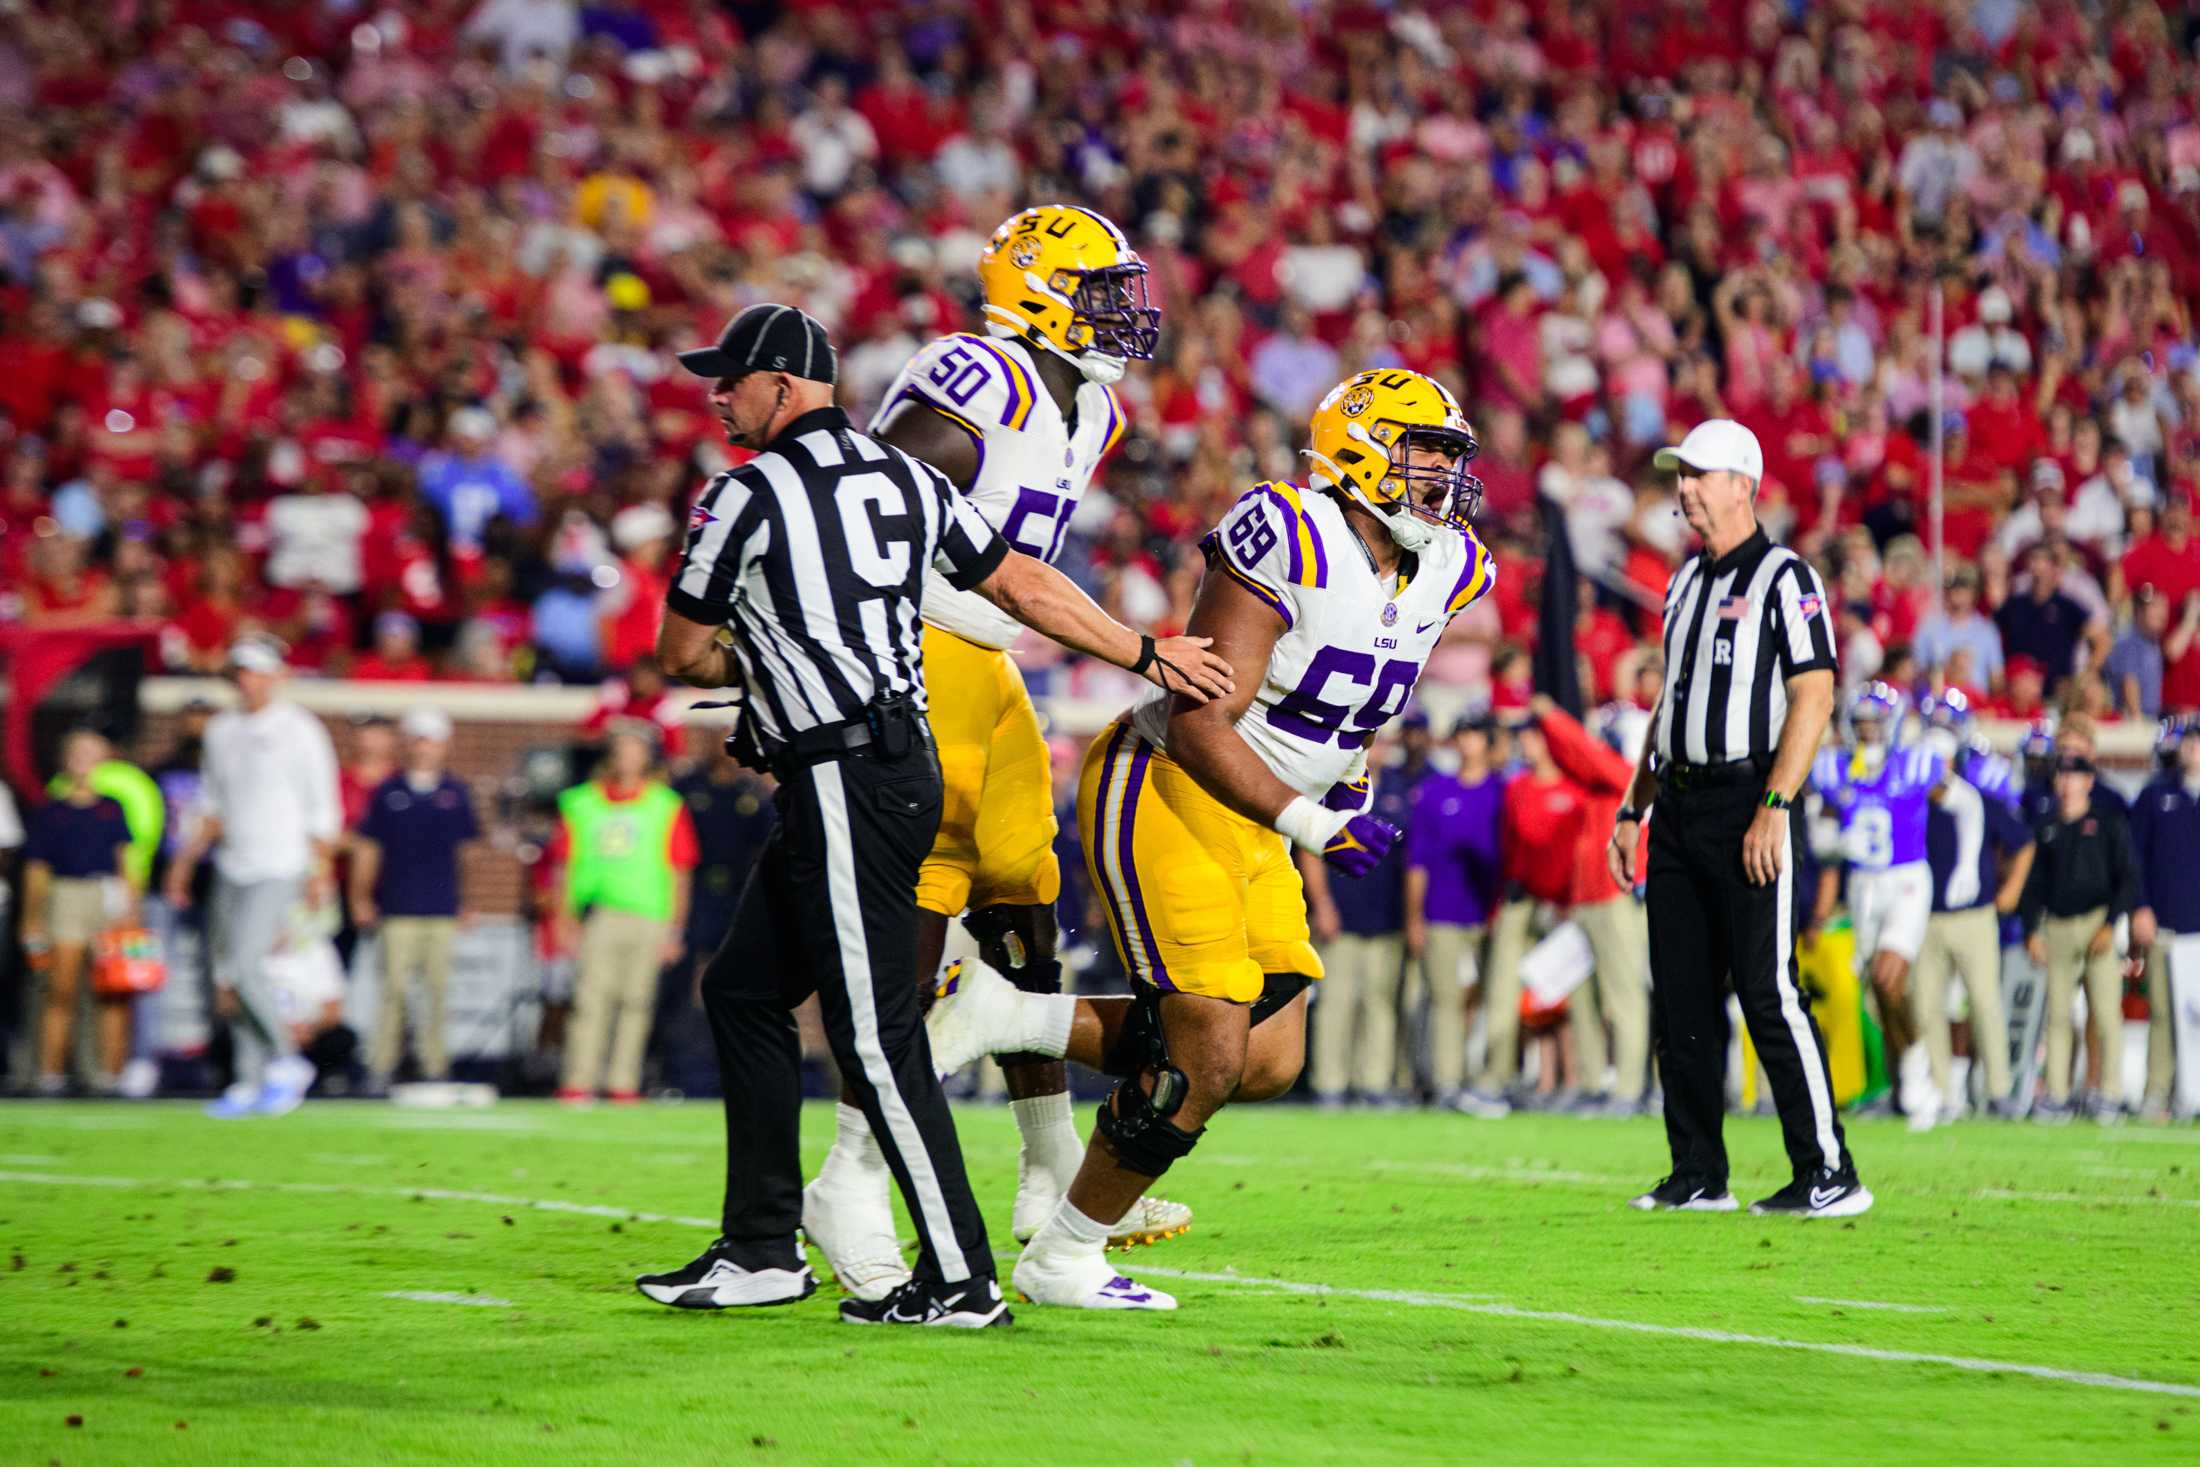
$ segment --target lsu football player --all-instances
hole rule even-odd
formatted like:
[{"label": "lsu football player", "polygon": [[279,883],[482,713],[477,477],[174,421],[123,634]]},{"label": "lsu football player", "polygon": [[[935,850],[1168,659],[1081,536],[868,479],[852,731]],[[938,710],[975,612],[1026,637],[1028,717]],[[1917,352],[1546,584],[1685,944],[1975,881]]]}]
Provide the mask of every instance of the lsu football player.
[{"label": "lsu football player", "polygon": [[1004,1047],[1064,1055],[1118,1078],[1073,1185],[1015,1265],[1013,1284],[1034,1303],[1104,1309],[1174,1309],[1173,1298],[1119,1276],[1102,1255],[1115,1220],[1196,1143],[1225,1103],[1273,1098],[1292,1086],[1304,1057],[1306,987],[1321,976],[1292,847],[1320,854],[1344,876],[1365,875],[1397,837],[1395,828],[1370,816],[1369,745],[1376,732],[1406,705],[1425,661],[1452,618],[1490,590],[1497,568],[1470,526],[1482,489],[1466,469],[1478,446],[1457,401],[1435,380],[1407,370],[1365,371],[1332,389],[1312,415],[1309,487],[1274,481],[1250,488],[1201,543],[1208,566],[1189,625],[1238,669],[1236,690],[1205,714],[1174,698],[1144,699],[1098,737],[1083,762],[1078,809],[1084,855],[1136,994],[1128,999],[1040,998],[967,968],[930,1017],[935,1061],[943,1070]]},{"label": "lsu football player", "polygon": [[[979,259],[986,332],[943,336],[916,354],[888,390],[871,434],[941,469],[1013,548],[1051,564],[1095,470],[1123,433],[1124,413],[1113,387],[1130,361],[1152,359],[1160,312],[1147,302],[1146,268],[1119,229],[1099,214],[1067,204],[1018,212],[992,234]],[[1062,990],[1054,906],[1060,886],[1049,752],[1011,648],[1024,628],[986,599],[931,576],[922,600],[924,676],[944,786],[942,826],[919,878],[920,942],[918,981],[929,990],[958,914],[983,961],[1021,988],[1048,995]],[[842,1288],[862,1298],[882,1297],[909,1277],[890,1210],[891,1177],[862,1114],[843,1097],[834,1147],[804,1196],[803,1229],[826,1255]],[[1009,1055],[1001,1063],[1023,1147],[1011,1230],[1027,1240],[1054,1210],[1083,1158],[1060,1059]],[[1117,1244],[1153,1241],[1187,1229],[1191,1210],[1161,1199],[1142,1199],[1114,1225]]]},{"label": "lsu football player", "polygon": [[[1908,973],[1923,945],[1933,895],[1927,849],[1929,804],[1940,796],[1948,765],[1928,748],[1898,741],[1905,710],[1900,691],[1877,680],[1854,692],[1845,711],[1850,747],[1820,750],[1811,780],[1841,831],[1841,862],[1848,870],[1848,903],[1856,937],[1857,961],[1878,997],[1890,1060],[1900,1060],[1905,1113],[1929,1126],[1935,1108],[1927,1096],[1923,1051],[1911,1056],[1914,1038],[1907,988]],[[1821,873],[1816,919],[1830,917],[1840,872],[1831,864]]]}]

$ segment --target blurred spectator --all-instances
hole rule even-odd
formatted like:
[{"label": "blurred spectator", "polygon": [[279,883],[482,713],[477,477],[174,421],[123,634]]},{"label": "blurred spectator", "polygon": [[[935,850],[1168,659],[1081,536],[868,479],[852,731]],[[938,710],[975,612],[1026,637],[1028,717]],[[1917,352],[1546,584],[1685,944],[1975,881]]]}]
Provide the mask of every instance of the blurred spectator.
[{"label": "blurred spectator", "polygon": [[1404,933],[1408,961],[1419,964],[1429,1012],[1430,1077],[1437,1103],[1483,1117],[1502,1115],[1508,1109],[1501,1095],[1465,1090],[1466,1022],[1471,990],[1481,984],[1481,951],[1500,891],[1500,819],[1505,786],[1492,761],[1495,720],[1484,713],[1460,719],[1450,738],[1457,765],[1455,773],[1432,772],[1417,784],[1406,846]]},{"label": "blurred spectator", "polygon": [[1501,867],[1505,896],[1492,921],[1483,998],[1487,1050],[1484,1068],[1474,1087],[1484,1096],[1500,1096],[1510,1090],[1517,1072],[1521,999],[1520,963],[1533,939],[1538,904],[1562,908],[1571,899],[1582,827],[1589,816],[1582,790],[1565,776],[1535,720],[1519,715],[1513,729],[1522,767],[1506,784],[1502,810]]},{"label": "blurred spectator", "polygon": [[[2177,1056],[2173,1035],[2173,1000],[2168,969],[2171,947],[2180,937],[2200,933],[2200,883],[2193,876],[2200,868],[2200,719],[2187,719],[2177,732],[2172,763],[2158,774],[2133,804],[2130,828],[2141,885],[2129,932],[2132,956],[2144,963],[2149,1019],[2148,1060],[2142,1110],[2146,1118],[2159,1121],[2169,1118]],[[2183,1064],[2200,1063],[2200,1057],[2186,1055]]]},{"label": "blurred spectator", "polygon": [[2105,641],[2106,629],[2093,622],[2079,602],[2058,589],[2059,571],[2052,546],[2036,544],[2025,554],[2026,593],[2013,596],[1995,614],[2004,649],[2011,658],[2025,657],[2039,663],[2051,688],[2065,681],[2076,668],[2079,646],[2096,639]]},{"label": "blurred spectator", "polygon": [[669,578],[664,570],[674,528],[671,517],[659,504],[635,505],[621,511],[611,522],[610,535],[620,557],[614,568],[618,581],[600,603],[604,622],[600,645],[605,661],[618,669],[632,666],[652,653],[662,621]]},{"label": "blurred spectator", "polygon": [[435,676],[432,667],[420,648],[421,627],[413,617],[402,611],[385,611],[375,618],[373,630],[374,639],[371,649],[353,662],[350,673],[356,679],[367,681],[405,682],[428,682]]},{"label": "blurred spectator", "polygon": [[2029,955],[2047,971],[2045,1099],[2038,1109],[2044,1119],[2068,1118],[2072,1088],[2073,1004],[2080,978],[2103,1066],[2097,1105],[2104,1121],[2116,1119],[2122,1105],[2122,970],[2113,953],[2117,922],[2133,911],[2139,900],[2137,869],[2129,831],[2122,813],[2098,808],[2092,800],[2096,772],[2089,757],[2063,753],[2053,772],[2054,808],[2033,827],[2036,852],[2019,904]]},{"label": "blurred spectator", "polygon": [[2157,588],[2150,584],[2138,587],[2133,597],[2132,622],[2113,644],[2102,668],[2118,709],[2127,716],[2157,717],[2161,714],[2164,667],[2163,640],[2170,626],[2169,602]]},{"label": "blurred spectator", "polygon": [[614,1102],[631,1103],[640,1099],[641,1069],[655,1011],[659,972],[680,959],[698,853],[694,826],[681,797],[653,776],[658,745],[650,724],[621,719],[609,726],[602,777],[567,790],[560,798],[560,820],[551,856],[567,873],[557,908],[564,947],[580,956],[558,1099],[570,1103],[589,1102],[606,1089]]},{"label": "blurred spectator", "polygon": [[[127,1054],[129,1007],[125,998],[93,995],[89,971],[93,944],[118,922],[136,923],[143,878],[130,872],[130,832],[122,805],[94,789],[92,776],[106,752],[105,741],[91,730],[76,730],[63,742],[63,789],[33,811],[24,848],[24,905],[22,940],[34,971],[25,1010],[40,1014],[39,1068],[34,1088],[39,1095],[58,1096],[67,1089],[73,1038],[79,1081],[93,1094],[112,1092]],[[116,886],[127,894],[115,901]]]},{"label": "blurred spectator", "polygon": [[[0,941],[0,991],[15,996],[15,1010],[9,1024],[10,1043],[6,1053],[8,1082],[12,1089],[23,1089],[37,1064],[39,1017],[28,990],[14,981],[19,942]],[[4,780],[0,780],[0,932],[6,932],[15,920],[18,869],[26,836],[14,793]]]},{"label": "blurred spectator", "polygon": [[[1359,880],[1333,879],[1324,862],[1302,854],[1298,860],[1307,895],[1310,923],[1323,960],[1324,984],[1310,1017],[1311,1087],[1318,1105],[1342,1106],[1349,1089],[1361,1104],[1384,1107],[1397,1101],[1393,1083],[1399,1070],[1399,998],[1404,969],[1404,854],[1395,848],[1377,867]],[[1415,774],[1377,767],[1368,812],[1410,835]]]},{"label": "blurred spectator", "polygon": [[401,1058],[414,978],[425,992],[424,1012],[416,1012],[414,1047],[423,1080],[448,1078],[446,1010],[453,945],[466,915],[458,858],[459,847],[481,836],[470,788],[446,769],[453,728],[447,713],[423,706],[407,714],[400,727],[404,742],[403,768],[377,786],[356,826],[349,882],[351,919],[359,928],[379,931],[382,964],[381,1012],[367,1063],[374,1084],[386,1087]]},{"label": "blurred spectator", "polygon": [[232,1021],[237,1077],[211,1111],[217,1118],[283,1114],[298,1107],[313,1083],[316,1070],[299,1052],[265,964],[297,903],[319,909],[334,894],[331,865],[342,817],[334,751],[320,721],[283,696],[284,664],[279,646],[248,638],[234,645],[228,657],[243,707],[217,715],[208,725],[202,781],[204,815],[169,869],[164,894],[173,909],[190,907],[196,866],[211,850],[215,869],[209,925],[217,1012]]}]

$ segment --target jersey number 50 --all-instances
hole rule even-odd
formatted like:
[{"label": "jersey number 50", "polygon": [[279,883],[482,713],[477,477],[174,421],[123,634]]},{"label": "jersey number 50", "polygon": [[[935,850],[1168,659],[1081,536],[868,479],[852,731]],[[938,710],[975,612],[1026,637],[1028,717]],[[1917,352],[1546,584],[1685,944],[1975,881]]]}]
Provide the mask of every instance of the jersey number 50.
[{"label": "jersey number 50", "polygon": [[[1272,706],[1267,719],[1271,727],[1317,743],[1336,742],[1341,748],[1356,749],[1366,745],[1376,730],[1403,709],[1417,680],[1420,664],[1401,658],[1378,663],[1374,655],[1326,645],[1316,653],[1297,687]],[[1337,690],[1350,698],[1372,690],[1356,709],[1329,700],[1332,680],[1341,680],[1347,685]]]}]

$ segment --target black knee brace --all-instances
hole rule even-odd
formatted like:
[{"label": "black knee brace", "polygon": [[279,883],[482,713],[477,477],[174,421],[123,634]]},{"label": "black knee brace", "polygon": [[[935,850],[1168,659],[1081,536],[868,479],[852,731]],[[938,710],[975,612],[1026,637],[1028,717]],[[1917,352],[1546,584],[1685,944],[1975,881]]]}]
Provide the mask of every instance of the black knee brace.
[{"label": "black knee brace", "polygon": [[1137,1074],[1123,1080],[1097,1110],[1096,1131],[1106,1138],[1124,1165],[1143,1176],[1157,1177],[1192,1150],[1205,1131],[1186,1133],[1168,1120],[1181,1105],[1189,1086],[1181,1071],[1165,1066],[1154,1071],[1154,1093],[1149,1097]]},{"label": "black knee brace", "polygon": [[1115,1040],[1102,1058],[1101,1072],[1117,1078],[1135,1077],[1149,1067],[1165,1067],[1167,1062],[1166,1047],[1160,1020],[1158,993],[1140,986],[1131,997],[1128,1014],[1118,1031]]},{"label": "black knee brace", "polygon": [[1314,980],[1306,975],[1285,973],[1264,975],[1264,991],[1252,1006],[1249,1018],[1249,1027],[1256,1027],[1278,1013],[1302,992],[1309,988]]},{"label": "black knee brace", "polygon": [[[962,921],[966,930],[979,945],[982,959],[1019,990],[1050,996],[1062,992],[1061,965],[1039,930],[1043,922],[1051,935],[1052,917],[1047,908],[1023,906],[989,906],[971,911]],[[1036,950],[1044,942],[1049,949],[1043,956]]]}]

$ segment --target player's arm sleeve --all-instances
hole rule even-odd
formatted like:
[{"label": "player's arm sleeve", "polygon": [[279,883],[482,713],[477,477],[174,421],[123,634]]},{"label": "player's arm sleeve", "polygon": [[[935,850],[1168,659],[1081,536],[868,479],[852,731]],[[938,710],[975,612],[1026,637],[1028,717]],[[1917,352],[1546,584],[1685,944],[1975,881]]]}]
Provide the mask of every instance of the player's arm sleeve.
[{"label": "player's arm sleeve", "polygon": [[1261,484],[1246,492],[1199,543],[1210,571],[1229,576],[1277,614],[1287,628],[1297,625],[1302,591],[1325,586],[1328,573],[1325,549],[1293,485]]},{"label": "player's arm sleeve", "polygon": [[761,476],[745,467],[720,475],[703,492],[692,511],[682,558],[665,596],[668,608],[689,620],[706,625],[726,621],[735,606],[743,563],[753,549],[760,549],[768,530],[760,529],[763,496],[770,491]]},{"label": "player's arm sleeve", "polygon": [[1466,563],[1453,589],[1446,608],[1447,615],[1455,615],[1465,610],[1492,590],[1497,581],[1497,564],[1493,554],[1470,529],[1465,536],[1468,547]]},{"label": "player's arm sleeve", "polygon": [[957,590],[972,590],[991,576],[1006,558],[1010,548],[998,532],[950,482],[945,475],[927,465],[917,465],[938,506],[939,537],[931,563]]},{"label": "player's arm sleeve", "polygon": [[1776,573],[1772,611],[1773,622],[1784,679],[1817,670],[1836,671],[1837,661],[1831,630],[1831,616],[1823,584],[1815,570],[1799,557]]}]

